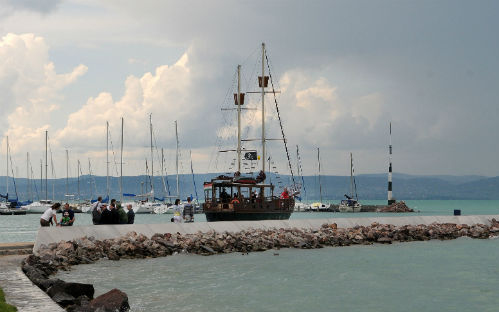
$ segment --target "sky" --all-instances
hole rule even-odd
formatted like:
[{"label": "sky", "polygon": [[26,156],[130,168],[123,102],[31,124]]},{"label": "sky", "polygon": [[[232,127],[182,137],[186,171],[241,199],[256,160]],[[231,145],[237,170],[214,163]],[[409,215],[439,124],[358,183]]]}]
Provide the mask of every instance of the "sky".
[{"label": "sky", "polygon": [[[121,117],[124,121],[123,175],[145,174],[154,165],[154,175],[161,174],[161,149],[164,148],[164,169],[169,175],[176,171],[175,120],[178,126],[180,173],[190,173],[190,158],[196,173],[235,171],[234,152],[219,153],[219,150],[234,149],[237,126],[232,93],[237,92],[236,67],[242,65],[242,92],[257,90],[257,78],[261,65],[261,44],[265,43],[289,155],[289,163],[282,140],[267,141],[270,170],[289,175],[288,162],[296,173],[298,164],[296,150],[299,145],[303,175],[318,174],[318,147],[322,174],[349,175],[352,152],[356,174],[387,172],[388,165],[389,123],[392,122],[393,166],[395,172],[422,175],[499,175],[498,155],[499,109],[499,42],[495,33],[499,26],[499,3],[495,1],[394,1],[390,0],[320,1],[261,1],[45,0],[0,0],[0,116],[1,132],[0,175],[6,175],[6,136],[11,150],[10,175],[40,177],[40,162],[45,162],[45,130],[49,138],[49,177],[66,177],[66,149],[69,156],[69,176],[77,176],[77,161],[81,163],[81,174],[98,174],[106,175],[106,121],[109,125],[110,175],[119,175]],[[261,97],[248,93],[242,120],[242,139],[261,138]],[[265,96],[266,138],[282,139],[273,94]],[[262,153],[257,140],[242,144],[244,148]],[[243,170],[258,171],[263,164],[246,162]],[[153,164],[150,155],[150,119],[153,126]],[[27,170],[27,152],[31,162]]]}]

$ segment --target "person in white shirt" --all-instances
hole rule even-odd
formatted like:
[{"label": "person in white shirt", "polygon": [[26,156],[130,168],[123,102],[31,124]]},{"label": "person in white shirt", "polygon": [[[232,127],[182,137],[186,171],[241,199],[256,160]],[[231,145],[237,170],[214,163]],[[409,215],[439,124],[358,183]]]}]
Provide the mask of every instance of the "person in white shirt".
[{"label": "person in white shirt", "polygon": [[180,199],[176,199],[175,201],[175,205],[174,205],[170,208],[172,209],[174,213],[174,217],[172,219],[174,223],[182,223],[182,208],[180,205]]},{"label": "person in white shirt", "polygon": [[55,223],[55,225],[58,225],[57,220],[56,214],[61,205],[60,203],[55,203],[43,213],[40,219],[40,225],[43,227],[50,226],[52,223],[53,225],[52,218]]}]

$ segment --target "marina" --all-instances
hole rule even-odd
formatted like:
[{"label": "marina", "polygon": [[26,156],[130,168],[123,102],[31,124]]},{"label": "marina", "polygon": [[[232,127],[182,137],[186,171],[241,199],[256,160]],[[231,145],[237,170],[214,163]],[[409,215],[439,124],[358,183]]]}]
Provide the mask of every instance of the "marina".
[{"label": "marina", "polygon": [[499,176],[497,135],[499,131],[498,40],[491,40],[499,26],[499,2],[362,0],[352,1],[186,1],[0,0],[0,219],[0,312],[46,312],[280,311],[441,312],[498,310],[499,268]]}]

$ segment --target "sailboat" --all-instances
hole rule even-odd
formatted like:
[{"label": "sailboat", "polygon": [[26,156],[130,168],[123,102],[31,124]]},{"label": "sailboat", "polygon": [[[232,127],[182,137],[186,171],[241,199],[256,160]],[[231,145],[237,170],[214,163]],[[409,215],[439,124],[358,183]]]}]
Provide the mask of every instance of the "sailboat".
[{"label": "sailboat", "polygon": [[[303,189],[304,193],[304,198],[306,199],[307,197],[306,192],[305,183],[302,170],[301,159],[299,152],[299,148],[297,144],[296,146],[297,167],[297,174],[300,178],[301,180],[301,185]],[[299,202],[295,202],[294,212],[295,211],[305,211],[310,209],[309,205],[301,201],[301,198],[299,198]]]},{"label": "sailboat", "polygon": [[[135,214],[144,214],[161,213],[165,213],[169,208],[166,203],[160,201],[156,201],[154,187],[154,166],[153,143],[153,136],[152,113],[149,117],[150,133],[150,143],[151,165],[151,170],[150,183],[151,189],[149,193],[142,194],[137,197],[147,198],[144,200],[137,201],[131,204]],[[152,197],[151,201],[149,201],[149,197]],[[147,159],[146,161],[146,169],[147,167]],[[123,131],[123,126],[122,128],[122,133]],[[122,134],[122,139],[123,137],[123,132]]]},{"label": "sailboat", "polygon": [[340,205],[339,206],[339,211],[342,212],[360,212],[362,207],[360,203],[358,201],[358,197],[357,193],[353,167],[353,157],[351,152],[350,154],[350,195],[345,195],[346,199],[341,201]]},{"label": "sailboat", "polygon": [[[241,160],[242,156],[241,137],[241,112],[245,94],[241,92],[240,84],[241,80],[241,66],[237,66],[237,92],[234,96],[234,101],[237,108],[237,149],[232,151],[237,152],[237,170],[233,176],[220,175],[203,184],[205,199],[202,207],[208,221],[260,220],[285,220],[289,219],[294,209],[295,200],[293,196],[283,192],[280,197],[275,194],[275,186],[271,183],[264,183],[266,179],[265,168],[266,155],[265,118],[265,93],[275,94],[271,73],[266,77],[265,72],[265,60],[267,56],[265,50],[265,44],[262,42],[262,74],[258,78],[261,96],[262,113],[261,164],[261,170],[256,178],[252,177],[245,177],[241,175]],[[258,160],[257,151],[245,152],[245,159]],[[264,88],[268,87],[269,77],[272,84],[272,91],[266,92]],[[287,151],[286,139],[283,137],[284,144]],[[252,195],[243,197],[243,193]],[[284,137],[284,134],[281,123],[281,130]],[[233,199],[231,194],[237,194]]]},{"label": "sailboat", "polygon": [[325,211],[329,211],[329,206],[323,203],[322,191],[321,174],[320,150],[320,149],[321,148],[317,148],[318,171],[319,189],[320,200],[321,201],[312,203],[308,209],[311,211],[317,211],[317,212],[321,211],[321,212]]},{"label": "sailboat", "polygon": [[45,199],[34,202],[26,206],[27,212],[30,213],[37,214],[44,213],[52,204],[52,200],[48,199],[48,181],[47,177],[48,171],[48,131],[45,131],[45,186]]}]

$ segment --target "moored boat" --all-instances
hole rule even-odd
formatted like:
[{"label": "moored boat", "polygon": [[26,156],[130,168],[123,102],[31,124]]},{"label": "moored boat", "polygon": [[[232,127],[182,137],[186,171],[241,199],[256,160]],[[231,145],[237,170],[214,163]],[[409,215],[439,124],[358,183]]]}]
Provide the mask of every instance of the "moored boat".
[{"label": "moored boat", "polygon": [[[261,155],[257,155],[257,151],[244,149],[241,143],[251,141],[259,141],[260,139],[241,140],[241,113],[244,102],[245,93],[241,93],[241,66],[239,65],[237,71],[237,91],[234,95],[234,102],[237,112],[237,149],[222,152],[237,152],[236,160],[237,166],[233,175],[220,175],[204,183],[204,190],[205,200],[202,206],[208,222],[217,221],[262,220],[288,220],[294,210],[296,192],[290,195],[285,187],[280,197],[273,183],[265,183],[266,177],[265,171],[266,151],[266,143],[265,122],[265,110],[264,99],[266,93],[274,94],[274,101],[279,119],[283,141],[287,152],[287,146],[275,96],[276,92],[273,88],[272,76],[269,69],[268,76],[265,75],[266,54],[265,49],[265,44],[262,44],[261,76],[257,77],[260,91],[248,92],[261,94],[261,106],[262,121]],[[245,161],[261,160],[261,170],[256,178],[241,174],[241,163],[243,149]],[[269,80],[272,84],[272,91],[267,92]],[[292,173],[288,152],[287,153],[289,166]]]}]

